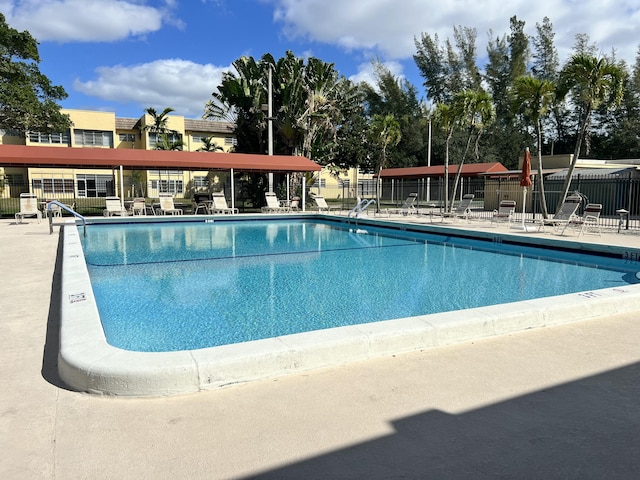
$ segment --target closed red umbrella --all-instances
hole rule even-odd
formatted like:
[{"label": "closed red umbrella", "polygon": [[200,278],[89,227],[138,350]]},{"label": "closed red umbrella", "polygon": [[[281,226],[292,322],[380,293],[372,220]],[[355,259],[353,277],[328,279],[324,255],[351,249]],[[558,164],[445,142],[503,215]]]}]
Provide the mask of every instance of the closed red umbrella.
[{"label": "closed red umbrella", "polygon": [[520,185],[525,188],[530,186],[532,184],[530,176],[531,174],[531,160],[530,151],[528,146],[525,151],[524,160],[523,159],[521,178]]},{"label": "closed red umbrella", "polygon": [[523,188],[522,213],[522,221],[521,230],[527,231],[525,224],[525,213],[526,199],[527,187],[531,186],[532,182],[530,177],[531,173],[531,160],[530,151],[527,146],[525,153],[522,166],[522,170],[520,184]]}]

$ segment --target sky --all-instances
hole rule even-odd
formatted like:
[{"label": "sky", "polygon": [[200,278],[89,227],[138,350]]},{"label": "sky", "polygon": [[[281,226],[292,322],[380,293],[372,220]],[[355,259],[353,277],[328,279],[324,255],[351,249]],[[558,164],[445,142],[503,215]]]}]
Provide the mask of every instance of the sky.
[{"label": "sky", "polygon": [[453,37],[454,25],[477,29],[477,48],[480,67],[484,68],[487,40],[509,34],[509,19],[514,15],[525,22],[525,34],[535,35],[537,26],[548,16],[555,30],[555,43],[562,63],[569,57],[577,34],[586,34],[602,54],[610,54],[614,49],[618,58],[634,64],[640,42],[640,0],[373,0],[0,0],[0,10],[11,28],[28,31],[39,41],[40,71],[68,92],[68,98],[60,103],[63,108],[109,111],[120,117],[139,118],[147,107],[175,109],[175,113],[190,118],[201,118],[206,103],[233,61],[246,54],[258,59],[267,52],[280,59],[289,49],[298,57],[315,57],[334,64],[339,73],[355,81],[373,81],[371,60],[381,60],[396,76],[409,80],[417,89],[420,98],[427,99],[421,77],[413,59],[416,50],[414,40],[425,32],[442,40]]}]

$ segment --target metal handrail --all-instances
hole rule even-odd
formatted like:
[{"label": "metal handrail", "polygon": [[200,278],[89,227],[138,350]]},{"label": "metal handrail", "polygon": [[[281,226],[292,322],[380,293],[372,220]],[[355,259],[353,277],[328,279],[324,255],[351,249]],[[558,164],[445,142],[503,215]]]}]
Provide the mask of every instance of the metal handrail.
[{"label": "metal handrail", "polygon": [[47,203],[47,210],[48,212],[50,230],[50,234],[54,233],[53,232],[53,215],[51,214],[53,205],[57,205],[62,209],[81,219],[83,224],[83,233],[86,238],[86,218],[75,211],[70,207],[55,200],[53,200]]},{"label": "metal handrail", "polygon": [[376,200],[374,199],[370,199],[372,200],[367,201],[365,205],[355,214],[356,218],[359,218],[360,214],[364,212],[367,208],[373,204],[376,204]]},{"label": "metal handrail", "polygon": [[355,206],[354,208],[350,210],[347,216],[348,218],[351,217],[351,214],[356,214],[356,216],[361,212],[364,207],[364,204],[368,202],[368,200],[366,199],[361,199]]}]

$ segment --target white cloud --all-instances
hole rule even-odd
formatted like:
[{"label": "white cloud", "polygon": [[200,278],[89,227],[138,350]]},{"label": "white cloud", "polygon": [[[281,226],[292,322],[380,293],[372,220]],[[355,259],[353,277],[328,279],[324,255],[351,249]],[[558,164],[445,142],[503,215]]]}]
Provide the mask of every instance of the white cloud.
[{"label": "white cloud", "polygon": [[[371,62],[359,64],[357,73],[349,77],[349,80],[355,83],[366,82],[373,87],[376,87],[377,80],[374,72],[374,68]],[[402,64],[396,61],[389,61],[387,62],[380,62],[397,78],[403,78],[403,68]]]},{"label": "white cloud", "polygon": [[[98,41],[113,41],[133,36],[144,35],[162,28],[163,18],[170,18],[171,3],[167,3],[163,8],[156,8],[144,5],[134,0],[19,0],[11,2],[4,1],[0,4],[7,17],[7,23],[19,30],[27,30],[40,41],[54,41],[62,43],[77,41],[87,42]],[[175,19],[171,23],[176,24],[179,20]]]},{"label": "white cloud", "polygon": [[97,79],[84,82],[78,79],[74,81],[73,89],[90,96],[113,102],[138,104],[143,109],[152,106],[158,108],[171,107],[176,109],[176,113],[190,117],[199,117],[203,114],[205,103],[211,99],[211,94],[221,82],[222,73],[232,67],[219,67],[209,64],[204,65],[181,59],[164,59],[138,65],[126,66],[100,67],[96,69]]},{"label": "white cloud", "polygon": [[406,59],[415,53],[414,37],[420,37],[421,33],[437,34],[441,40],[453,37],[453,27],[458,25],[477,29],[478,58],[486,53],[487,34],[491,30],[496,37],[509,33],[509,18],[514,15],[526,22],[525,33],[534,36],[536,23],[541,23],[547,15],[554,26],[556,46],[562,60],[566,59],[572,48],[577,34],[586,33],[604,54],[615,48],[618,56],[632,62],[635,56],[640,28],[640,4],[635,0],[554,0],[515,0],[508,2],[501,0],[450,0],[446,2],[430,0],[308,0],[269,0],[275,7],[274,19],[283,25],[286,33],[291,38],[302,38],[341,46],[346,50],[369,50],[387,59]]}]

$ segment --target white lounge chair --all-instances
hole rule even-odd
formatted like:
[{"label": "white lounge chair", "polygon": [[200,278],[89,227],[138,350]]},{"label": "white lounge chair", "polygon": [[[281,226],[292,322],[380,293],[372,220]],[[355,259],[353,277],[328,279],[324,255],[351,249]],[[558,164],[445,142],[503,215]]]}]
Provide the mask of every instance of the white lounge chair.
[{"label": "white lounge chair", "polygon": [[327,213],[337,209],[338,208],[332,207],[331,207],[327,204],[326,200],[323,196],[319,195],[316,195],[313,197],[318,209],[318,212],[327,212]]},{"label": "white lounge chair", "polygon": [[158,210],[161,215],[171,214],[172,215],[183,215],[183,210],[175,207],[172,195],[169,193],[159,193],[159,199],[160,207]]},{"label": "white lounge chair", "polygon": [[543,220],[541,227],[543,231],[545,226],[552,226],[555,232],[560,232],[560,235],[563,235],[565,231],[576,218],[575,214],[579,207],[582,201],[582,197],[578,195],[570,195],[565,200],[551,220]]},{"label": "white lounge chair", "polygon": [[411,193],[407,198],[403,204],[400,209],[388,209],[388,214],[401,214],[406,216],[414,214],[417,214],[416,201],[417,203],[418,193]]},{"label": "white lounge chair", "polygon": [[119,197],[113,196],[109,196],[105,198],[105,208],[102,214],[107,217],[114,215],[127,216],[128,214],[127,210],[123,206]]},{"label": "white lounge chair", "polygon": [[42,218],[42,214],[38,208],[38,202],[36,194],[26,193],[21,193],[20,196],[20,211],[15,214],[15,219],[17,223],[22,223],[24,217],[34,216],[37,218],[37,222],[40,223]]},{"label": "white lounge chair", "polygon": [[131,215],[146,215],[147,208],[146,203],[144,198],[134,198],[131,205],[130,210]]},{"label": "white lounge chair", "polygon": [[238,208],[233,208],[229,207],[227,203],[226,198],[223,192],[212,193],[212,201],[211,205],[209,209],[209,213],[214,214],[220,213],[225,214],[236,214],[239,212]]},{"label": "white lounge chair", "polygon": [[451,212],[429,213],[431,221],[433,223],[433,216],[441,216],[441,220],[443,223],[445,218],[451,218],[455,220],[459,218],[464,218],[468,222],[470,221],[469,216],[470,218],[471,211],[470,207],[473,200],[475,196],[474,194],[464,194],[461,200],[458,204]]},{"label": "white lounge chair", "polygon": [[265,197],[267,205],[261,209],[263,213],[281,213],[289,211],[289,207],[281,204],[274,192],[266,192]]},{"label": "white lounge chair", "polygon": [[514,200],[502,200],[499,205],[498,209],[493,211],[493,215],[491,219],[491,224],[495,223],[506,222],[510,225],[513,219],[514,213],[515,213],[516,203]]},{"label": "white lounge chair", "polygon": [[578,236],[591,232],[595,233],[600,236],[601,235],[600,224],[600,216],[603,206],[599,204],[590,203],[585,206],[582,217],[574,217],[570,222],[572,227],[579,229]]}]

